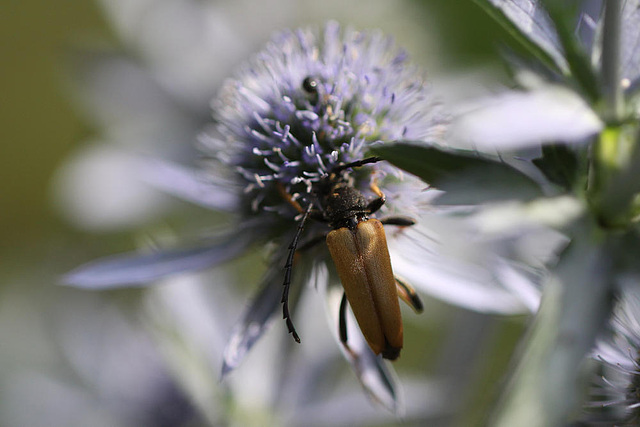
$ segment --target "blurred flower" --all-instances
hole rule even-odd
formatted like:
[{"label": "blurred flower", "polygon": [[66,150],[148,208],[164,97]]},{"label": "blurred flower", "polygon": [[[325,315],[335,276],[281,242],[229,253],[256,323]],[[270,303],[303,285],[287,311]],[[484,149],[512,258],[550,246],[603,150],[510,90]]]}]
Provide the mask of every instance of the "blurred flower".
[{"label": "blurred flower", "polygon": [[[310,322],[301,325],[301,332],[313,338],[297,351],[282,351],[283,341],[285,345],[296,345],[277,329],[273,329],[263,337],[246,359],[242,369],[237,370],[220,382],[216,374],[223,360],[220,350],[225,344],[230,322],[237,317],[236,308],[241,303],[229,288],[210,286],[211,273],[185,274],[162,282],[166,285],[154,288],[149,292],[142,311],[142,318],[179,383],[211,425],[253,426],[342,425],[369,425],[379,423],[382,419],[393,423],[395,415],[382,413],[370,404],[350,377],[343,375],[343,364],[334,350],[333,338],[321,324]],[[402,378],[403,384],[413,392],[397,398],[404,404],[404,419],[424,422],[450,415],[453,407],[441,393],[445,381],[435,381],[419,375],[412,378]],[[307,294],[299,300],[300,310],[315,318],[322,317],[323,305],[316,296]]]},{"label": "blurred flower", "polygon": [[[636,228],[640,219],[640,144],[639,137],[640,63],[640,3],[636,0],[589,1],[575,3],[531,0],[478,0],[513,36],[511,41],[519,45],[518,53],[508,52],[507,59],[517,87],[474,102],[454,117],[448,145],[425,145],[408,139],[373,151],[444,192],[434,203],[464,204],[477,228],[490,235],[528,241],[533,236],[549,240],[538,252],[537,267],[548,268],[542,275],[541,292],[528,292],[524,300],[541,301],[508,388],[490,423],[497,426],[528,425],[532,426],[561,425],[575,412],[581,397],[582,364],[611,315],[611,297],[621,294],[622,305],[629,305],[619,284],[622,278],[631,275],[637,287],[637,260],[627,254],[637,254],[640,249]],[[638,372],[636,348],[625,353],[610,348],[605,352],[627,377]],[[626,314],[623,321],[615,320],[619,335],[633,341],[628,332],[639,325]],[[635,410],[629,400],[636,391],[625,388],[614,401]]]},{"label": "blurred flower", "polygon": [[49,283],[51,273],[46,266],[33,273],[11,280],[13,287],[3,289],[0,311],[0,335],[11,344],[1,348],[2,368],[0,378],[2,397],[0,404],[0,425],[41,427],[122,426],[179,426],[188,425],[199,418],[190,399],[177,385],[144,329],[124,313],[125,309],[97,294],[81,294],[64,290],[52,293],[42,289],[32,292],[30,280],[37,280]]},{"label": "blurred flower", "polygon": [[[594,101],[601,89],[594,76],[601,51],[601,41],[595,38],[603,23],[601,16],[602,8],[599,1],[582,2],[578,20],[564,5],[547,7],[538,1],[510,1],[504,2],[488,0],[482,2],[484,7],[502,15],[499,21],[505,25],[513,25],[515,32],[522,34],[525,45],[532,54],[526,58],[509,52],[506,58],[517,86],[510,90],[500,90],[490,96],[471,100],[460,106],[452,127],[451,138],[459,145],[489,152],[519,149],[554,143],[573,144],[583,144],[605,126],[599,106]],[[633,80],[640,76],[640,70],[627,69],[623,78]],[[586,61],[590,53],[594,63],[574,63],[582,60]],[[572,35],[568,37],[564,32],[571,26]],[[633,9],[632,2],[626,2],[629,12]],[[629,62],[629,58],[621,58],[622,62]]]},{"label": "blurred flower", "polygon": [[260,17],[270,16],[247,27],[246,3],[187,0],[168,1],[158,0],[106,1],[99,1],[115,34],[126,50],[99,45],[88,48],[83,44],[68,55],[70,93],[77,106],[78,113],[98,130],[99,135],[81,146],[60,166],[53,181],[54,204],[61,215],[75,225],[88,230],[104,231],[136,228],[165,216],[173,208],[172,199],[156,191],[139,177],[140,158],[150,156],[190,162],[197,156],[193,144],[202,128],[210,119],[209,103],[222,81],[240,60],[248,55],[256,42],[266,37],[274,26],[285,25],[291,17],[283,6],[288,0],[273,0],[252,5],[252,11],[262,7]]},{"label": "blurred flower", "polygon": [[587,418],[591,424],[596,425],[607,425],[626,426],[637,425],[640,420],[640,295],[635,287],[629,287],[618,298],[610,324],[610,330],[607,337],[599,340],[593,354],[595,358],[601,365],[601,376],[597,382],[595,389],[591,391],[592,400],[586,404],[590,410]]},{"label": "blurred flower", "polygon": [[[225,351],[223,374],[236,367],[263,332],[282,299],[283,265],[296,230],[297,204],[306,207],[314,203],[313,187],[337,166],[367,157],[370,149],[403,138],[431,142],[438,141],[446,127],[446,119],[416,68],[409,64],[406,53],[380,32],[360,32],[329,22],[322,31],[305,29],[279,32],[265,48],[226,82],[213,105],[217,126],[201,138],[200,148],[205,157],[198,172],[162,161],[142,167],[145,179],[162,189],[209,208],[232,213],[235,226],[188,249],[171,249],[144,255],[120,256],[82,266],[64,279],[71,285],[95,289],[144,284],[169,274],[215,266],[246,252],[252,246],[269,243],[269,265],[259,292],[236,327]],[[387,232],[395,272],[416,287],[452,303],[483,312],[518,313],[536,309],[537,302],[518,297],[513,288],[534,289],[527,273],[511,260],[510,246],[500,241],[480,239],[466,220],[446,217],[427,208],[435,192],[426,191],[422,182],[383,162],[343,172],[352,185],[367,195],[372,182],[382,187],[387,199],[381,214],[404,214],[417,218],[418,225]],[[343,351],[367,391],[377,400],[397,412],[398,394],[392,372],[370,349],[350,319],[349,352]],[[292,302],[297,301],[302,283],[313,284],[323,293],[332,294],[338,281],[325,246],[315,246],[299,252],[294,269]],[[326,233],[326,225],[309,220],[304,235],[310,239]],[[332,313],[336,300],[327,311],[334,325],[337,317]]]},{"label": "blurred flower", "polygon": [[57,171],[53,179],[54,205],[77,227],[95,231],[120,229],[143,224],[167,209],[169,200],[166,196],[156,191],[150,191],[149,185],[141,181],[135,172],[139,166],[139,162],[125,151],[111,145],[99,143],[89,143],[66,159],[65,165]]}]

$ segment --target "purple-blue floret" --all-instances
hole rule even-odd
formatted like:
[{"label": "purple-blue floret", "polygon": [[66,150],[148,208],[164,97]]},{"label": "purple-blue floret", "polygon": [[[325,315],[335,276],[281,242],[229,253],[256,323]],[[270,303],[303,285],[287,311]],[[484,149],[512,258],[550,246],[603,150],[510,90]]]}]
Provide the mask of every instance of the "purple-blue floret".
[{"label": "purple-blue floret", "polygon": [[[336,22],[330,22],[322,30],[302,29],[278,33],[268,45],[237,73],[235,79],[227,80],[213,106],[221,137],[215,150],[222,150],[225,162],[235,170],[244,190],[245,213],[250,215],[264,211],[275,211],[288,216],[296,214],[277,188],[278,184],[296,200],[304,197],[319,178],[338,164],[364,158],[372,145],[401,139],[428,140],[442,131],[443,122],[419,72],[409,64],[407,53],[395,45],[394,41],[378,32],[360,32],[350,29],[342,29]],[[359,173],[358,188],[368,185],[367,174]],[[389,167],[381,164],[367,168],[371,172]]]}]

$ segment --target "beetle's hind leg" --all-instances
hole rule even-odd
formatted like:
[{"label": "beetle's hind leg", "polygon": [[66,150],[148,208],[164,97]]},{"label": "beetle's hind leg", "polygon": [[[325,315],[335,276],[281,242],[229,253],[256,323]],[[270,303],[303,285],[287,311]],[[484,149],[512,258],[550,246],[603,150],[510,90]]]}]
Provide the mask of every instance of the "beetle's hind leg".
[{"label": "beetle's hind leg", "polygon": [[420,298],[413,287],[408,284],[396,276],[395,278],[397,293],[399,297],[417,313],[421,313],[423,310],[423,304]]},{"label": "beetle's hind leg", "polygon": [[348,344],[347,321],[347,311],[348,303],[345,292],[343,292],[339,310],[339,336],[341,343],[344,347],[346,351],[354,357],[358,356],[353,352],[353,351]]},{"label": "beetle's hind leg", "polygon": [[347,313],[347,302],[346,295],[343,291],[343,293],[340,305],[339,314],[339,334],[340,340],[343,345],[348,348],[347,342],[348,338],[347,333],[346,317]]}]

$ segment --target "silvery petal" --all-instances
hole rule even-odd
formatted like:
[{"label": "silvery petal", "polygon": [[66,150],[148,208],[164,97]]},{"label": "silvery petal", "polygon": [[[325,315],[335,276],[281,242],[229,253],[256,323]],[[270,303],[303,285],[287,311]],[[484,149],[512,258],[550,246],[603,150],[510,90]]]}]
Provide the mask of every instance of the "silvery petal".
[{"label": "silvery petal", "polygon": [[524,42],[532,42],[545,52],[555,63],[560,70],[567,70],[567,64],[562,47],[554,26],[549,16],[538,0],[478,0],[478,3],[489,10],[500,22],[506,25],[508,21],[520,32]]},{"label": "silvery petal", "polygon": [[586,209],[583,202],[572,196],[565,195],[554,197],[540,198],[527,203],[503,203],[485,207],[469,219],[481,232],[493,235],[510,233],[539,228],[544,226],[558,229],[562,229],[580,216]]},{"label": "silvery petal", "polygon": [[572,91],[561,87],[548,86],[527,92],[512,91],[476,102],[472,105],[464,107],[466,111],[459,114],[452,124],[451,138],[455,140],[457,145],[465,145],[488,151],[521,149],[547,143],[579,143],[602,130],[604,124],[584,100]]},{"label": "silvery petal", "polygon": [[[465,225],[462,221],[443,218],[423,218],[415,225],[401,230],[388,232],[388,240],[391,260],[395,274],[407,281],[417,289],[451,304],[483,313],[520,314],[529,312],[531,304],[526,303],[502,282],[506,271],[499,274],[496,266],[505,264],[500,254],[500,247],[478,239],[469,229],[465,230]],[[510,278],[517,277],[521,284],[531,280],[514,268],[507,273]]]},{"label": "silvery petal", "polygon": [[214,240],[196,247],[172,249],[150,253],[138,253],[134,252],[104,258],[83,265],[66,274],[62,279],[63,284],[86,289],[104,289],[134,286],[143,286],[152,281],[174,274],[208,268],[218,265],[239,255],[247,249],[253,242],[253,235],[247,230],[242,230],[218,237]]},{"label": "silvery petal", "polygon": [[637,89],[640,84],[640,0],[627,0],[623,2],[622,21],[622,45],[620,61],[621,61],[621,78],[629,80],[629,85]]},{"label": "silvery petal", "polygon": [[[234,328],[224,350],[221,378],[223,378],[240,364],[252,347],[268,328],[275,313],[281,305],[284,271],[280,263],[273,262],[267,271],[261,283],[259,291],[250,304],[244,311],[241,318]],[[276,259],[286,259],[276,255]],[[283,253],[282,249],[276,253]]]}]

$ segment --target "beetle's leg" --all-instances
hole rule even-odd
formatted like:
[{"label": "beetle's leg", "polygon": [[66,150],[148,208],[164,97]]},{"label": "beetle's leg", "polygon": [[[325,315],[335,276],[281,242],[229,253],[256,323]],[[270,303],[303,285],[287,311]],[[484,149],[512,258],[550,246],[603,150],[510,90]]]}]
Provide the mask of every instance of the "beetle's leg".
[{"label": "beetle's leg", "polygon": [[339,337],[342,344],[346,351],[354,358],[358,358],[358,354],[354,352],[348,344],[347,325],[347,311],[348,303],[345,292],[343,292],[339,310]]},{"label": "beetle's leg", "polygon": [[347,314],[347,302],[346,295],[343,291],[343,293],[340,305],[339,314],[339,336],[341,343],[348,349],[347,339],[348,341],[346,320]]},{"label": "beetle's leg", "polygon": [[285,201],[291,205],[295,209],[300,213],[304,213],[305,211],[296,200],[294,200],[292,196],[286,191],[285,186],[280,183],[276,183],[276,187],[279,193]]},{"label": "beetle's leg", "polygon": [[296,331],[290,316],[288,304],[289,289],[290,287],[293,261],[299,239],[306,221],[312,208],[311,203],[304,212],[304,214],[300,221],[295,235],[293,240],[289,246],[289,251],[285,267],[285,276],[283,284],[283,293],[281,301],[283,305],[283,318],[285,319],[288,330],[292,335],[296,342],[300,343],[300,339]]},{"label": "beetle's leg", "polygon": [[[279,193],[286,202],[290,204],[293,208],[301,214],[305,214],[306,210],[302,208],[298,201],[294,200],[292,196],[287,192],[285,188],[281,183],[277,183],[276,186]],[[319,222],[327,222],[326,218],[320,210],[311,208],[308,213],[308,217]]]},{"label": "beetle's leg", "polygon": [[399,215],[397,216],[392,216],[384,217],[379,219],[382,224],[385,225],[408,226],[413,226],[416,222],[412,217]]},{"label": "beetle's leg", "polygon": [[423,304],[420,298],[416,293],[414,288],[405,282],[400,279],[396,275],[395,279],[397,292],[399,297],[417,313],[421,313],[423,310]]},{"label": "beetle's leg", "polygon": [[386,201],[386,197],[380,189],[374,179],[370,184],[370,188],[378,197],[370,201],[367,206],[368,213],[373,213],[379,210],[383,206]]},{"label": "beetle's leg", "polygon": [[370,213],[374,213],[380,209],[384,204],[386,202],[386,198],[384,196],[382,197],[376,198],[369,202],[366,209]]},{"label": "beetle's leg", "polygon": [[354,352],[348,344],[347,325],[347,311],[348,303],[345,292],[343,292],[339,310],[339,337],[341,342],[345,349],[350,355],[354,359],[359,357],[357,353]]},{"label": "beetle's leg", "polygon": [[378,196],[379,198],[387,200],[386,199],[386,198],[383,192],[382,192],[377,184],[377,178],[374,178],[370,184],[370,186],[369,186],[372,192]]}]

